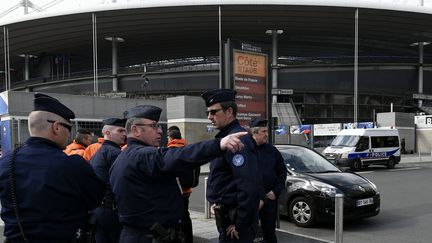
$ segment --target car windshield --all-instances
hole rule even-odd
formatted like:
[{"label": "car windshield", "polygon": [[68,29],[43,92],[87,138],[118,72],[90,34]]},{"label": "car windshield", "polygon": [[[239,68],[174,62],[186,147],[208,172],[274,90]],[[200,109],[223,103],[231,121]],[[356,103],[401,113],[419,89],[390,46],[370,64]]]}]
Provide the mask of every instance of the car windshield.
[{"label": "car windshield", "polygon": [[340,170],[315,151],[302,147],[290,147],[288,148],[281,148],[279,149],[284,159],[284,161],[288,169],[295,172],[308,173],[319,173],[340,172]]},{"label": "car windshield", "polygon": [[351,147],[355,147],[360,137],[360,136],[345,135],[343,136],[336,136],[336,137],[331,144],[331,146],[338,146]]}]

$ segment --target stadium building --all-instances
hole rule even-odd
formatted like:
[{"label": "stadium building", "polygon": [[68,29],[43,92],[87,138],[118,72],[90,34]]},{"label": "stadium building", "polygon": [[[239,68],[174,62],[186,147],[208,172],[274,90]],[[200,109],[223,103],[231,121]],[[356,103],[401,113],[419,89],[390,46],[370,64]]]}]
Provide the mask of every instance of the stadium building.
[{"label": "stadium building", "polygon": [[272,104],[273,116],[286,123],[297,124],[337,123],[357,121],[374,121],[377,113],[390,111],[405,112],[428,112],[431,106],[432,82],[432,52],[429,44],[432,38],[432,8],[423,5],[423,0],[417,5],[392,4],[381,1],[313,1],[268,0],[264,1],[225,0],[181,1],[160,0],[96,5],[90,8],[36,13],[15,18],[1,17],[0,22],[2,28],[0,56],[0,89],[4,91],[21,91],[93,96],[118,97],[125,99],[165,100],[169,97],[182,95],[197,96],[205,90],[220,87],[234,88],[233,59],[235,49],[248,51],[258,48],[266,57],[267,101]]}]

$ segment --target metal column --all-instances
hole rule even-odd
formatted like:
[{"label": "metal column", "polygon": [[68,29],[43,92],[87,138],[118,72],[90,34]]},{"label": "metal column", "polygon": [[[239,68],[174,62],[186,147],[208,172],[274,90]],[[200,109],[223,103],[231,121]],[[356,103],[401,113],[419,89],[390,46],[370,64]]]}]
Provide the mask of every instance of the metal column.
[{"label": "metal column", "polygon": [[343,207],[344,195],[342,194],[336,194],[335,197],[335,243],[343,243]]},{"label": "metal column", "polygon": [[[418,44],[419,50],[419,61],[418,78],[418,92],[419,94],[423,94],[423,58],[424,44],[423,42],[419,42]],[[422,107],[423,103],[423,100],[419,99],[418,102],[418,107]]]},{"label": "metal column", "polygon": [[10,90],[10,71],[9,44],[9,32],[7,26],[3,26],[4,38],[4,58],[5,64],[4,68],[5,82],[5,91]]},{"label": "metal column", "polygon": [[353,100],[354,106],[354,119],[353,124],[354,122],[355,127],[357,127],[358,117],[358,9],[356,9],[355,12],[355,39],[354,58],[354,96]]},{"label": "metal column", "polygon": [[223,75],[222,68],[223,70],[222,52],[222,41],[221,24],[221,6],[219,6],[218,9],[218,24],[219,46],[219,88],[223,88]]},{"label": "metal column", "polygon": [[29,64],[30,56],[26,54],[24,56],[25,63],[24,68],[24,80],[29,80]]},{"label": "metal column", "polygon": [[92,31],[93,37],[92,35],[93,43],[93,70],[94,78],[93,76],[94,84],[94,95],[99,95],[98,84],[98,65],[97,58],[98,54],[97,45],[97,18],[95,13],[92,13]]},{"label": "metal column", "polygon": [[[271,30],[272,38],[272,66],[271,64],[272,70],[272,89],[277,89],[278,85],[278,74],[277,51],[278,46],[277,45],[277,38],[278,34],[280,34],[283,32],[280,30]],[[277,102],[277,96],[278,95],[274,94],[272,96],[272,104],[276,104]]]},{"label": "metal column", "polygon": [[116,37],[112,37],[112,77],[113,75],[112,84],[112,90],[113,92],[117,92],[118,90],[118,42]]}]

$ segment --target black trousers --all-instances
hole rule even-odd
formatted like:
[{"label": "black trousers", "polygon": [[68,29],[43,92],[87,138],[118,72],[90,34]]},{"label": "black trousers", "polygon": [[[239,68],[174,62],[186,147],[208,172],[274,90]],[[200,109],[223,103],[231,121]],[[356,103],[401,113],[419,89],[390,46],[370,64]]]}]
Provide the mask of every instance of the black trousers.
[{"label": "black trousers", "polygon": [[255,232],[251,227],[246,230],[239,233],[239,238],[241,239],[235,239],[237,238],[232,239],[231,237],[227,236],[226,231],[226,227],[223,231],[219,231],[219,242],[222,243],[252,243],[255,237]]},{"label": "black trousers", "polygon": [[111,208],[103,207],[99,207],[94,210],[98,225],[96,231],[96,243],[118,243],[122,227],[119,221],[117,211]]},{"label": "black trousers", "polygon": [[184,198],[183,196],[184,206],[182,222],[182,229],[184,233],[185,237],[185,243],[193,243],[193,232],[192,221],[190,217],[190,214],[188,210],[189,202],[189,196],[185,196]]},{"label": "black trousers", "polygon": [[275,200],[267,200],[263,207],[263,208],[260,209],[259,214],[259,218],[261,222],[261,227],[263,234],[263,238],[265,243],[276,243],[277,241],[276,235],[275,233],[277,214],[277,199]]},{"label": "black trousers", "polygon": [[153,243],[153,238],[150,232],[142,231],[136,229],[132,229],[124,226],[121,232],[119,242],[122,243]]}]

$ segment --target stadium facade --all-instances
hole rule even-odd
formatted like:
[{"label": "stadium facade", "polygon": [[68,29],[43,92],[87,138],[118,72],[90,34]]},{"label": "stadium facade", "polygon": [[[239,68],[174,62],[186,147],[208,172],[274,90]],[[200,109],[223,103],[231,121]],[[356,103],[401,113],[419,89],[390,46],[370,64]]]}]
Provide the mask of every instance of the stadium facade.
[{"label": "stadium facade", "polygon": [[[277,82],[272,87],[291,91],[276,95],[276,102],[292,104],[300,122],[312,124],[353,121],[355,100],[358,104],[358,121],[373,121],[376,113],[389,111],[408,112],[427,111],[432,90],[432,53],[428,44],[432,38],[432,9],[419,6],[389,5],[368,1],[165,1],[154,2],[147,1],[136,4],[119,4],[47,14],[35,14],[13,19],[1,18],[0,25],[4,28],[0,40],[4,47],[0,49],[0,89],[7,90],[87,95],[123,96],[128,98],[143,97],[157,99],[180,95],[198,95],[205,90],[220,87],[232,87],[232,76],[226,75],[228,48],[230,41],[249,43],[260,46],[267,50],[269,65],[267,79],[271,88],[272,74],[277,73]],[[271,35],[265,34],[270,30],[282,30],[275,43]],[[277,64],[271,64],[272,50],[277,45]],[[358,84],[358,99],[354,96],[355,80]]]}]

